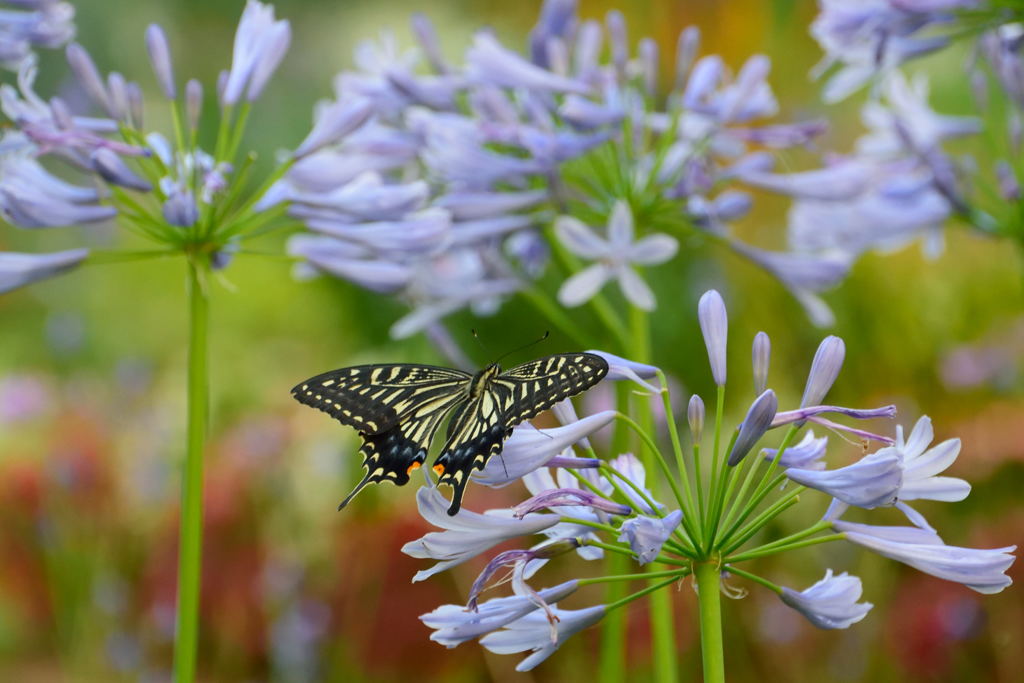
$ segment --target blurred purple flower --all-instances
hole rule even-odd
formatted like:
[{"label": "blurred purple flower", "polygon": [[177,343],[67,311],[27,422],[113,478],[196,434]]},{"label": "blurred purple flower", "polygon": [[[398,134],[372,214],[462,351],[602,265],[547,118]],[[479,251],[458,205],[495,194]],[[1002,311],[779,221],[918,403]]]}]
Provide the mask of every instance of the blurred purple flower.
[{"label": "blurred purple flower", "polygon": [[0,293],[5,293],[26,285],[61,274],[80,265],[89,255],[89,249],[72,249],[59,252],[35,254],[8,252],[0,252]]},{"label": "blurred purple flower", "polygon": [[664,517],[658,518],[643,516],[629,518],[621,524],[618,540],[629,543],[630,547],[637,556],[638,563],[642,565],[653,562],[660,552],[663,545],[681,523],[683,514],[680,509],[669,513]]}]

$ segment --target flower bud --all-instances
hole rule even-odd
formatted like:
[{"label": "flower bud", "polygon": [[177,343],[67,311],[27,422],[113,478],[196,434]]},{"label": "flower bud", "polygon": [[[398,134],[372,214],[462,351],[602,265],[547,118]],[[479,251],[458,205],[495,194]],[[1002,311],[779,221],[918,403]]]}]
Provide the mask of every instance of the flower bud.
[{"label": "flower bud", "polygon": [[165,34],[160,26],[156,24],[150,24],[145,33],[145,41],[152,65],[160,86],[167,98],[172,100],[176,98],[176,88],[174,80],[173,66],[169,48]]},{"label": "flower bud", "polygon": [[703,401],[699,395],[694,394],[689,401],[687,413],[690,431],[692,438],[695,443],[699,443],[701,437],[705,419],[705,406]]},{"label": "flower bud", "polygon": [[845,345],[842,339],[831,334],[823,340],[819,346],[812,362],[800,407],[804,407],[820,404],[834,383],[843,364],[845,353]]},{"label": "flower bud", "polygon": [[771,349],[770,340],[767,334],[763,331],[759,331],[754,339],[752,350],[752,358],[755,393],[759,395],[763,393],[767,387],[767,379],[770,361],[770,353]]},{"label": "flower bud", "polygon": [[698,318],[707,349],[712,373],[716,385],[721,386],[726,383],[726,355],[728,324],[726,308],[721,296],[717,291],[712,289],[706,292],[700,299],[698,305]]},{"label": "flower bud", "polygon": [[189,128],[194,131],[198,128],[199,120],[201,112],[203,95],[203,89],[201,83],[195,79],[191,79],[186,83],[185,92],[185,107],[187,120]]},{"label": "flower bud", "polygon": [[739,429],[739,433],[730,452],[728,459],[728,466],[736,466],[744,458],[770,427],[778,406],[777,398],[774,392],[769,389],[762,393],[753,403]]}]

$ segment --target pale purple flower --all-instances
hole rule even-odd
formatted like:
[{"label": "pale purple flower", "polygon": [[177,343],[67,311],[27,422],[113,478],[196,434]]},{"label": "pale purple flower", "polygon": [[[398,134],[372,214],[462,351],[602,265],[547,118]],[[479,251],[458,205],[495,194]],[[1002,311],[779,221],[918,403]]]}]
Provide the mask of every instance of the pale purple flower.
[{"label": "pale purple flower", "polygon": [[244,96],[250,101],[258,98],[267,82],[278,66],[289,46],[291,35],[289,22],[285,20],[276,21],[273,6],[253,0],[248,0],[237,29],[233,48],[232,65],[221,93],[221,102],[225,105],[234,105]]},{"label": "pale purple flower", "polygon": [[569,278],[559,290],[559,301],[565,306],[577,306],[589,300],[611,279],[617,280],[624,296],[634,305],[645,310],[652,310],[655,305],[654,294],[633,268],[633,264],[652,265],[663,263],[674,256],[678,247],[677,241],[667,234],[657,233],[634,240],[634,225],[632,213],[625,202],[617,201],[609,218],[607,238],[600,236],[577,219],[567,216],[559,217],[555,227],[559,240],[574,254],[597,262]]},{"label": "pale purple flower", "polygon": [[530,671],[556,651],[563,642],[576,633],[598,622],[605,615],[605,606],[600,605],[578,610],[552,609],[556,619],[556,641],[552,643],[551,628],[548,616],[541,612],[534,611],[521,618],[506,625],[503,630],[491,633],[480,639],[481,644],[492,652],[499,654],[510,654],[528,651],[532,652],[516,666],[516,670],[521,672]]},{"label": "pale purple flower", "polygon": [[[627,498],[636,510],[649,515],[655,512],[651,507],[647,500],[654,502],[657,507],[661,508],[665,506],[658,502],[646,486],[646,472],[643,464],[633,453],[626,453],[612,459],[608,464],[626,479],[635,485],[631,486],[615,477],[622,488]],[[640,489],[645,494],[646,498],[638,493],[633,486]]]},{"label": "pale purple flower", "polygon": [[300,234],[291,237],[288,242],[287,251],[290,255],[301,257],[310,265],[316,269],[356,283],[369,290],[383,292],[396,292],[409,284],[414,276],[412,267],[389,260],[368,258],[369,254],[365,248],[327,236]]},{"label": "pale purple flower", "polygon": [[698,303],[698,319],[704,339],[715,385],[722,386],[726,383],[728,320],[725,304],[720,294],[712,289],[703,294]]},{"label": "pale purple flower", "polygon": [[185,91],[185,107],[186,117],[190,130],[197,130],[202,109],[203,93],[203,86],[197,79],[189,79],[186,84]]},{"label": "pale purple flower", "polygon": [[542,544],[530,549],[518,549],[506,551],[498,554],[489,561],[474,581],[470,589],[467,604],[467,610],[476,611],[479,596],[485,589],[491,578],[502,568],[512,568],[513,585],[517,593],[525,593],[533,595],[539,603],[540,596],[525,583],[525,578],[532,572],[527,568],[529,563],[545,562],[550,559],[580,547],[577,539],[566,539]]},{"label": "pale purple flower", "polygon": [[797,483],[826,493],[849,505],[868,509],[894,504],[899,490],[903,482],[902,470],[899,457],[883,449],[864,457],[854,464],[833,470],[808,470],[791,467],[786,470],[786,476]]},{"label": "pale purple flower", "polygon": [[[821,460],[826,452],[828,436],[815,437],[813,431],[809,430],[797,445],[788,446],[783,452],[778,464],[784,468],[798,468],[804,470],[819,470],[824,469],[826,465]],[[765,459],[769,461],[774,460],[778,452],[776,448],[766,448],[761,450]]]},{"label": "pale purple flower", "polygon": [[767,387],[767,381],[771,349],[770,339],[765,332],[759,331],[755,336],[752,346],[752,363],[755,393],[759,395],[765,391]]},{"label": "pale purple flower", "polygon": [[[539,495],[547,491],[578,486],[578,481],[563,469],[554,470],[542,468],[529,473],[523,477],[523,482],[532,494]],[[552,540],[580,539],[582,541],[599,539],[593,529],[588,526],[565,522],[561,522],[542,531],[542,533]],[[601,517],[590,507],[569,505],[561,507],[555,511],[562,516],[597,522],[601,521]],[[599,559],[604,555],[601,548],[584,544],[575,551],[579,556],[587,560]],[[594,476],[588,471],[584,470],[586,476],[598,489],[610,497],[612,489],[607,482]]]},{"label": "pale purple flower", "polygon": [[[476,610],[467,610],[464,605],[445,604],[426,614],[419,617],[424,624],[435,631],[431,634],[430,639],[450,648],[492,632],[537,610],[539,606],[530,596],[516,595],[492,599],[479,604]],[[573,580],[536,592],[545,603],[552,604],[574,593],[579,585]]]},{"label": "pale purple flower", "polygon": [[81,248],[57,252],[35,254],[0,251],[0,293],[8,292],[35,282],[61,274],[80,265],[89,255],[88,249]]},{"label": "pale purple flower", "polygon": [[441,560],[431,568],[417,572],[412,581],[422,581],[437,573],[464,562],[498,544],[517,537],[539,533],[558,523],[558,515],[535,515],[525,519],[516,519],[508,515],[507,511],[495,510],[481,515],[463,508],[454,517],[446,514],[450,503],[435,487],[422,487],[417,493],[417,503],[420,514],[428,522],[445,531],[431,532],[419,539],[405,544],[402,548],[402,552],[413,557]]},{"label": "pale purple flower", "polygon": [[740,425],[738,435],[728,456],[728,466],[736,466],[744,458],[770,427],[777,411],[778,403],[775,393],[769,389],[762,393],[751,405],[744,420]]},{"label": "pale purple flower", "polygon": [[868,185],[873,168],[868,164],[858,159],[848,159],[820,169],[782,174],[759,171],[746,171],[738,174],[739,179],[748,184],[777,193],[808,200],[831,201],[849,200],[863,192]]},{"label": "pale purple flower", "polygon": [[799,612],[815,626],[822,629],[844,629],[862,620],[874,605],[859,601],[862,595],[862,585],[860,579],[845,572],[835,577],[829,568],[823,579],[803,591],[796,591],[784,586],[779,596],[783,603]]},{"label": "pale purple flower", "polygon": [[152,188],[149,182],[142,178],[124,163],[120,156],[110,149],[105,147],[101,147],[94,150],[90,157],[90,162],[93,170],[105,180],[112,184],[121,186],[141,192],[149,192]]},{"label": "pale purple flower", "polygon": [[834,528],[843,534],[847,540],[888,558],[904,563],[932,576],[962,584],[980,593],[991,594],[1000,592],[1011,584],[1012,580],[1004,573],[1016,560],[1012,554],[1016,546],[993,549],[976,549],[945,545],[935,533],[915,527],[897,527],[875,526],[839,521],[833,521]]},{"label": "pale purple flower", "polygon": [[683,514],[681,510],[676,510],[661,518],[641,516],[628,519],[621,525],[618,540],[629,543],[630,547],[637,556],[638,563],[643,565],[654,561],[660,552],[663,545],[681,523]]},{"label": "pale purple flower", "polygon": [[604,427],[614,419],[616,411],[603,411],[560,427],[545,429],[539,429],[529,424],[520,425],[514,428],[511,437],[507,440],[499,457],[491,458],[483,469],[472,473],[472,477],[475,482],[494,487],[504,486],[541,467],[546,466],[551,459],[561,454],[569,447]]},{"label": "pale purple flower", "polygon": [[[905,440],[902,426],[897,426],[897,436],[895,445],[878,450],[877,457],[895,458],[901,472],[900,483],[893,504],[907,515],[909,520],[917,526],[926,529],[932,529],[922,515],[908,505],[905,501],[921,499],[955,502],[965,499],[971,491],[970,484],[962,479],[937,475],[951,465],[957,458],[961,445],[959,439],[950,439],[928,449],[933,437],[931,419],[924,415],[917,422],[909,438]],[[835,504],[831,513],[836,516],[842,513],[844,508]],[[841,496],[836,496],[843,502],[853,504]]]}]

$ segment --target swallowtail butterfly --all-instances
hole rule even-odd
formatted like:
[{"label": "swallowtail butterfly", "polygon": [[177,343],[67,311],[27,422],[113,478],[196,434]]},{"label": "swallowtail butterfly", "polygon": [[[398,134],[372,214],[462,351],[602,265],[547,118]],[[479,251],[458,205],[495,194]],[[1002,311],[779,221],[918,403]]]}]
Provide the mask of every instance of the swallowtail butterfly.
[{"label": "swallowtail butterfly", "polygon": [[579,394],[599,382],[608,372],[608,363],[600,356],[583,352],[553,355],[528,362],[504,372],[496,362],[473,375],[459,370],[435,366],[408,364],[363,365],[339,369],[312,377],[291,389],[297,401],[318,409],[359,431],[365,476],[338,508],[343,508],[368,483],[389,482],[400,486],[408,483],[411,473],[423,465],[432,438],[445,417],[449,417],[444,448],[432,466],[440,484],[450,485],[455,493],[447,513],[454,516],[460,509],[463,492],[473,470],[482,470],[491,457],[500,453],[514,426],[533,417],[566,398]]}]

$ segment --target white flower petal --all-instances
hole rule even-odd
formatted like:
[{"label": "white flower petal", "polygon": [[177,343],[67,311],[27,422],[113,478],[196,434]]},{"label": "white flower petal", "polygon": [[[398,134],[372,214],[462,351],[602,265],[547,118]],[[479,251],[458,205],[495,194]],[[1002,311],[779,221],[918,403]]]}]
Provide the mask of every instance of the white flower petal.
[{"label": "white flower petal", "polygon": [[559,302],[569,307],[579,306],[593,297],[605,284],[611,276],[611,271],[607,266],[597,263],[575,274],[563,283],[558,294]]}]

